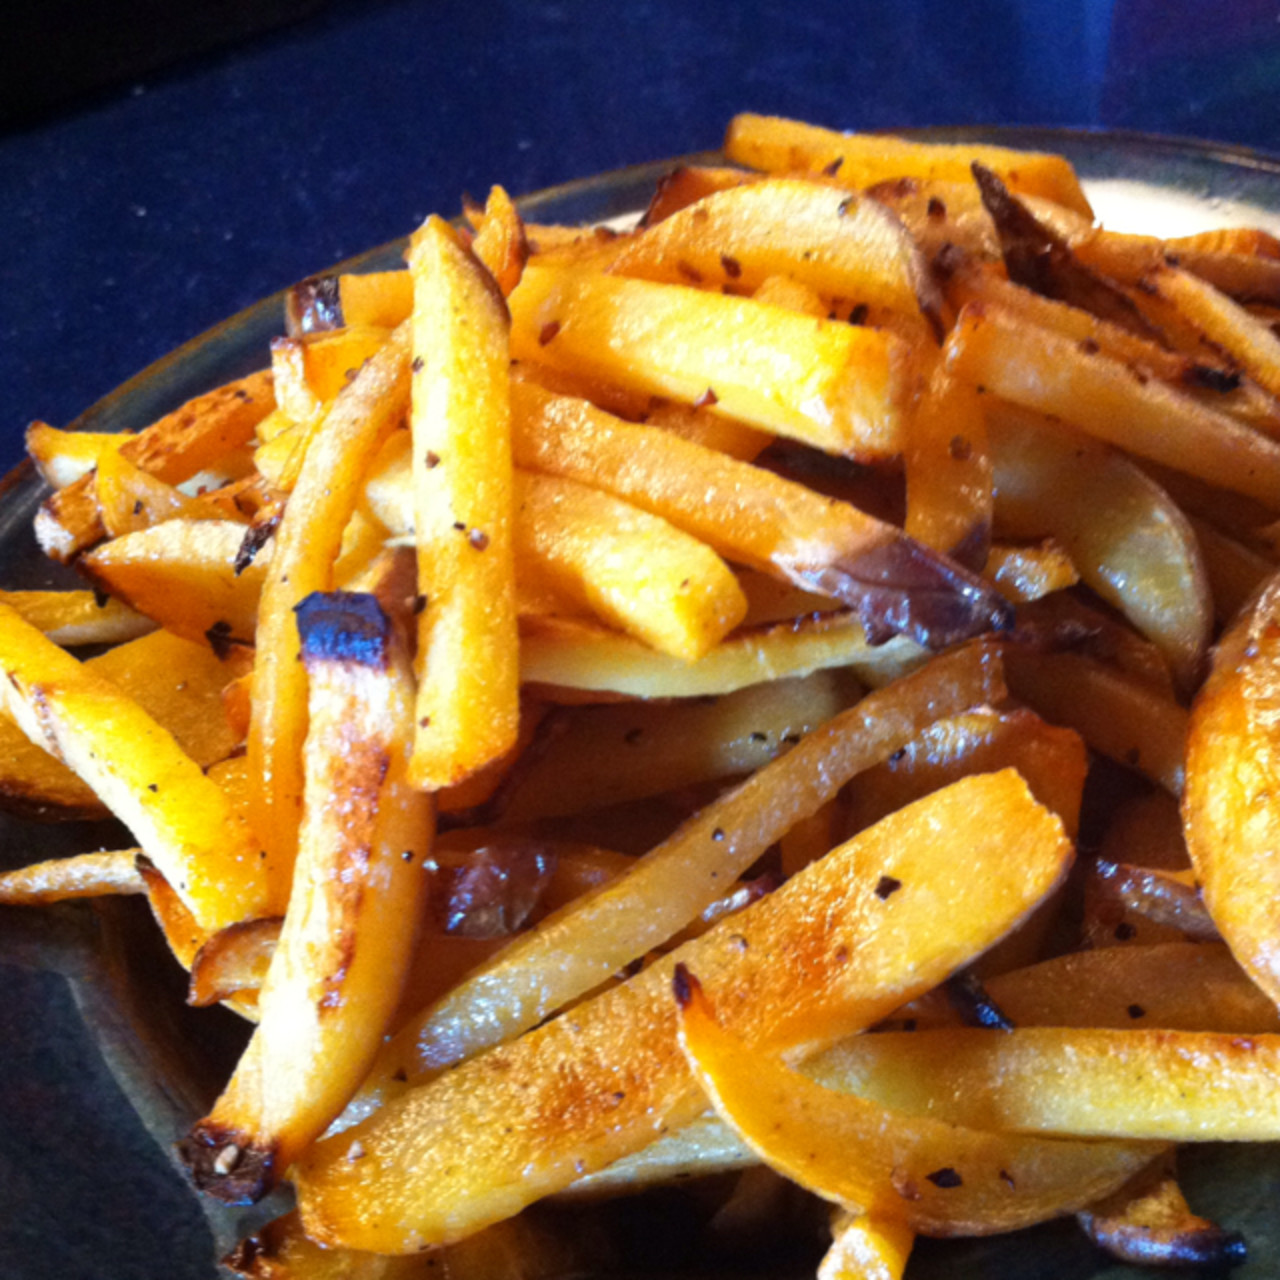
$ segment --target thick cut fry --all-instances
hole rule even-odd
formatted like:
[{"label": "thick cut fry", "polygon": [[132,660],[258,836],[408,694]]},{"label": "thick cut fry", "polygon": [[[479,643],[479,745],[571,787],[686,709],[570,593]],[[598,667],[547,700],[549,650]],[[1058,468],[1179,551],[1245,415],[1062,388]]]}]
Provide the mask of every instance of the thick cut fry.
[{"label": "thick cut fry", "polygon": [[1215,621],[1223,627],[1229,626],[1275,570],[1276,564],[1245,544],[1228,536],[1206,520],[1190,517],[1190,522],[1198,541],[1212,597]]},{"label": "thick cut fry", "polygon": [[640,227],[651,227],[692,204],[717,192],[760,180],[759,176],[731,166],[680,165],[658,181],[653,195],[640,221]]},{"label": "thick cut fry", "polygon": [[1280,813],[1272,802],[1280,766],[1276,708],[1280,699],[1280,581],[1271,577],[1253,604],[1224,635],[1215,653],[1211,672],[1194,705],[1187,751],[1187,789],[1182,806],[1188,849],[1210,913],[1237,960],[1263,989],[1280,1003],[1280,959],[1275,920],[1280,894]]},{"label": "thick cut fry", "polygon": [[601,619],[639,638],[661,652],[692,662],[702,657],[745,617],[747,603],[730,569],[710,548],[661,518],[577,481],[526,472],[516,475],[515,550],[517,561],[532,560],[558,591],[592,609]]},{"label": "thick cut fry", "polygon": [[[249,442],[257,425],[275,406],[270,372],[262,372],[201,395],[122,443],[119,455],[135,466],[169,484],[178,484],[219,461],[226,453]],[[64,564],[102,539],[104,532],[91,492],[92,480],[86,475],[53,495],[36,515],[36,538],[47,555]]]},{"label": "thick cut fry", "polygon": [[775,679],[803,676],[826,668],[847,667],[868,685],[880,686],[925,662],[928,653],[902,636],[881,645],[869,644],[863,627],[852,614],[842,612],[740,632],[692,664],[660,653],[634,640],[583,621],[548,617],[522,619],[521,678],[526,684],[539,686],[553,701],[575,691],[598,694],[608,700],[614,695],[643,698],[694,697],[724,694]]},{"label": "thick cut fry", "polygon": [[847,134],[777,117],[739,114],[731,121],[723,148],[730,161],[774,172],[800,171],[829,173],[837,182],[859,190],[889,179],[907,178],[929,181],[969,181],[974,160],[995,171],[1013,191],[1047,198],[1091,218],[1093,214],[1071,166],[1062,156],[983,145],[921,143],[880,134]]},{"label": "thick cut fry", "polygon": [[691,971],[677,970],[675,989],[681,1003],[680,1038],[692,1068],[721,1116],[773,1168],[849,1211],[885,1215],[930,1235],[987,1234],[1011,1230],[1077,1210],[1118,1188],[1162,1150],[1152,1142],[1085,1143],[991,1132],[912,1113],[879,1100],[888,1087],[863,1098],[825,1088],[765,1054],[748,1053],[741,1038],[723,1029]]},{"label": "thick cut fry", "polygon": [[[692,1120],[705,1105],[676,1041],[676,1011],[668,990],[675,962],[700,970],[732,1032],[763,1048],[813,1050],[870,1022],[940,980],[1012,927],[1057,884],[1073,854],[1057,820],[1036,805],[1013,771],[964,781],[898,814],[829,854],[780,888],[628,982],[519,1039],[401,1096],[360,1126],[318,1144],[296,1169],[300,1204],[307,1231],[324,1243],[402,1253],[460,1237],[641,1147],[665,1129]],[[365,1155],[348,1159],[354,1142]]]},{"label": "thick cut fry", "polygon": [[[230,756],[240,739],[220,713],[221,691],[241,667],[234,659],[224,663],[206,645],[190,642],[161,630],[127,643],[88,660],[85,668],[109,680],[173,735],[181,749],[203,769]],[[0,723],[0,809],[34,818],[103,817],[107,810],[91,788],[45,748],[29,740],[18,725],[4,718]]]},{"label": "thick cut fry", "polygon": [[1087,585],[1118,610],[1166,656],[1180,688],[1188,692],[1199,680],[1212,630],[1212,602],[1198,542],[1184,515],[1168,496],[1135,466],[1110,449],[1061,425],[997,404],[987,413],[994,460],[995,516],[1000,534],[1026,538],[1050,535],[1063,544]]},{"label": "thick cut fry", "polygon": [[517,463],[535,470],[577,479],[614,493],[688,531],[728,558],[837,598],[857,610],[870,635],[883,640],[890,630],[905,630],[923,643],[937,648],[985,629],[1008,625],[1008,607],[990,587],[871,516],[758,468],[651,429],[623,422],[581,400],[553,395],[528,383],[512,383],[513,445]]},{"label": "thick cut fry", "polygon": [[1280,1132],[1280,1104],[1274,1076],[1280,1057],[1280,1036],[1161,1030],[1024,1027],[1001,1033],[967,1027],[855,1037],[807,1064],[807,1072],[827,1086],[874,1099],[889,1107],[984,1129],[1175,1141],[1272,1141]]},{"label": "thick cut fry", "polygon": [[93,582],[137,611],[178,635],[223,649],[231,643],[248,644],[254,642],[260,600],[267,577],[271,548],[264,549],[244,571],[236,572],[236,558],[244,540],[245,526],[228,521],[195,521],[175,520],[117,538],[81,557],[77,567]]},{"label": "thick cut fry", "polygon": [[785,276],[811,287],[826,298],[887,307],[910,315],[937,314],[939,298],[920,251],[898,220],[876,202],[802,179],[776,178],[735,186],[711,195],[655,224],[623,244],[609,266],[610,273],[641,279],[719,289],[726,284],[752,293],[771,276]]},{"label": "thick cut fry", "polygon": [[92,853],[42,862],[0,874],[0,904],[39,905],[71,899],[111,895],[144,893],[147,887],[137,869],[138,848],[119,851]]},{"label": "thick cut fry", "polygon": [[155,623],[121,602],[91,591],[68,590],[64,591],[36,590],[32,591],[0,591],[0,600],[9,605],[56,644],[66,647],[81,645],[118,644],[138,638],[154,629]]},{"label": "thick cut fry", "polygon": [[208,1117],[197,1123],[179,1148],[197,1186],[229,1204],[260,1199],[341,1109],[362,1078],[398,1001],[428,884],[424,866],[433,836],[431,800],[407,782],[414,693],[409,659],[372,595],[311,595],[297,607],[298,625],[309,686],[305,806],[289,909],[259,996],[260,1025],[227,1087]]},{"label": "thick cut fry", "polygon": [[523,776],[503,817],[508,823],[565,814],[662,793],[678,787],[755,771],[847,706],[856,695],[857,683],[825,670],[803,678],[767,682],[709,702],[700,699],[667,705],[626,704],[576,710],[565,730]]},{"label": "thick cut fry", "polygon": [[1017,768],[1040,803],[1058,815],[1070,837],[1075,838],[1088,761],[1081,738],[1075,732],[1050,725],[1026,710],[998,711],[985,707],[938,720],[885,761],[865,771],[851,782],[848,794],[850,831],[868,826],[902,806],[966,775],[1007,767]]},{"label": "thick cut fry", "polygon": [[937,659],[924,670],[866,698],[804,738],[793,749],[708,806],[618,878],[545,920],[537,930],[520,938],[437,1005],[404,1027],[386,1048],[358,1105],[367,1110],[397,1071],[417,1080],[526,1030],[673,936],[723,893],[785,832],[828,802],[851,777],[905,745],[935,718],[1000,698],[1003,683],[989,650],[977,646]]},{"label": "thick cut fry", "polygon": [[1280,445],[1228,415],[1208,409],[1193,398],[1097,352],[1084,351],[1074,342],[1025,324],[996,308],[969,306],[962,312],[948,349],[952,372],[1013,402],[1058,418],[1110,443],[1274,507],[1280,506]]},{"label": "thick cut fry", "polygon": [[906,533],[923,544],[947,554],[976,569],[983,569],[990,543],[992,518],[992,465],[982,404],[972,387],[949,376],[943,367],[936,368],[927,390],[908,421],[904,461],[907,489]]},{"label": "thick cut fry", "polygon": [[530,265],[511,299],[513,356],[689,403],[701,403],[758,428],[806,442],[826,451],[872,459],[895,455],[902,447],[901,411],[910,389],[909,355],[894,337],[880,331],[805,316],[745,299],[684,286],[622,278],[582,269]]},{"label": "thick cut fry", "polygon": [[1076,730],[1092,749],[1138,771],[1174,795],[1181,795],[1185,777],[1183,761],[1187,736],[1187,711],[1167,695],[1125,672],[1076,652],[1037,653],[1011,645],[1005,653],[1011,692],[1047,720]]},{"label": "thick cut fry", "polygon": [[265,912],[266,880],[255,843],[233,819],[225,796],[166,730],[115,685],[85,667],[50,642],[8,606],[0,605],[0,662],[6,678],[0,685],[4,707],[34,742],[39,743],[72,768],[131,831],[204,928],[213,929]]},{"label": "thick cut fry", "polygon": [[274,540],[274,549],[263,587],[256,633],[253,710],[247,747],[250,774],[255,780],[249,819],[267,855],[272,909],[261,914],[282,914],[288,893],[302,804],[302,747],[307,725],[306,670],[297,660],[298,638],[294,607],[314,590],[329,590],[344,530],[355,508],[367,463],[406,410],[409,392],[408,332],[398,329],[334,402],[319,427]]},{"label": "thick cut fry", "polygon": [[442,220],[432,217],[414,237],[409,257],[414,282],[412,447],[419,592],[424,601],[418,632],[419,690],[411,776],[415,785],[436,789],[454,784],[511,750],[518,732],[519,651],[516,620],[513,539],[513,472],[510,440],[508,315],[491,277]]}]

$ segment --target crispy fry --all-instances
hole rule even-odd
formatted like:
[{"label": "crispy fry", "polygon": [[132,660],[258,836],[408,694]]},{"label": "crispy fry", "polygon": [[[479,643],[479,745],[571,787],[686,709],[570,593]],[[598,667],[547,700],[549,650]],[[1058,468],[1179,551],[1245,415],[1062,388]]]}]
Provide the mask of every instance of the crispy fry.
[{"label": "crispy fry", "polygon": [[309,684],[309,726],[306,745],[304,813],[289,908],[259,996],[260,1025],[211,1115],[196,1124],[179,1148],[197,1186],[229,1204],[258,1201],[341,1109],[365,1072],[399,999],[428,883],[424,867],[433,832],[431,798],[408,785],[414,687],[407,655],[373,596],[316,594],[299,603],[298,626]]},{"label": "crispy fry", "polygon": [[419,592],[425,603],[418,622],[419,686],[411,777],[415,785],[433,788],[454,785],[509,751],[517,738],[519,668],[513,539],[514,505],[508,393],[508,315],[492,278],[441,219],[433,218],[414,236],[409,265],[414,278],[412,451]]},{"label": "crispy fry", "polygon": [[255,779],[250,823],[267,853],[266,870],[271,889],[270,908],[261,914],[281,914],[287,897],[302,804],[302,748],[307,723],[305,667],[297,661],[298,643],[294,607],[314,590],[329,589],[343,533],[355,505],[366,465],[387,434],[398,424],[408,402],[408,333],[398,330],[338,397],[328,411],[305,461],[274,540],[274,549],[265,578],[255,636],[254,703],[247,746],[250,774]]},{"label": "crispy fry", "polygon": [[22,617],[40,630],[55,643],[64,646],[117,644],[137,638],[154,629],[154,623],[122,603],[91,591],[68,591],[35,590],[31,591],[0,591],[0,600],[14,608]]},{"label": "crispy fry", "polygon": [[[910,381],[907,354],[891,336],[875,330],[810,318],[745,299],[684,286],[621,278],[583,269],[530,265],[511,300],[513,357],[620,383],[646,393],[708,406],[764,430],[793,437],[831,452],[870,458],[891,456],[901,449],[901,412]],[[716,335],[733,333],[733,343],[717,342]]]},{"label": "crispy fry", "polygon": [[137,869],[138,849],[86,854],[37,863],[0,875],[0,904],[38,905],[71,899],[108,895],[145,893],[145,884]]}]

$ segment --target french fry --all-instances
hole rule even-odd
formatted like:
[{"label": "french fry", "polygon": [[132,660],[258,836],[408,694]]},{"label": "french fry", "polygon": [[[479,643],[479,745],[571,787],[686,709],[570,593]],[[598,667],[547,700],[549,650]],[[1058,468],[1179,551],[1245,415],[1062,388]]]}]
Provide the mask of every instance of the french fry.
[{"label": "french fry", "polygon": [[1037,543],[1026,545],[1003,543],[994,544],[988,552],[985,574],[1010,601],[1016,604],[1025,604],[1067,589],[1080,581],[1079,573],[1067,552],[1051,537]]},{"label": "french fry", "polygon": [[0,874],[0,904],[37,905],[85,897],[145,893],[145,884],[137,869],[136,861],[139,849],[85,854],[41,862]]},{"label": "french fry", "polygon": [[[866,698],[828,722],[696,816],[617,879],[543,922],[539,929],[514,941],[505,951],[439,1003],[402,1028],[383,1051],[359,1102],[366,1109],[398,1073],[416,1081],[531,1027],[675,934],[722,894],[781,835],[829,801],[849,778],[902,747],[933,719],[1000,696],[1003,684],[990,652],[978,646],[939,658],[924,670]],[[551,972],[546,965],[551,956],[558,957]]]},{"label": "french fry", "polygon": [[211,1005],[260,988],[277,945],[283,920],[276,917],[263,917],[236,923],[211,936],[192,957],[187,1003],[197,1007]]},{"label": "french fry", "polygon": [[130,462],[118,451],[103,454],[95,471],[94,494],[99,506],[99,516],[107,536],[113,538],[173,519],[214,520],[221,518],[224,512],[204,498],[187,496],[175,487],[149,475]]},{"label": "french fry", "polygon": [[[168,484],[178,484],[219,461],[230,450],[248,443],[258,422],[275,407],[270,374],[263,371],[196,398],[120,444],[120,457]],[[42,507],[35,522],[37,541],[48,556],[64,564],[102,539],[104,533],[92,495],[90,478],[86,475],[56,492]]]},{"label": "french fry", "polygon": [[[910,370],[897,340],[879,331],[804,317],[745,299],[684,286],[621,278],[584,269],[530,265],[511,299],[513,356],[692,404],[700,402],[763,430],[792,437],[833,453],[846,453],[868,459],[895,455],[901,448],[901,410],[909,392]],[[713,334],[734,333],[733,344],[713,341]]]},{"label": "french fry", "polygon": [[915,1239],[915,1232],[898,1218],[885,1215],[855,1214],[839,1211],[833,1216],[832,1243],[819,1266],[816,1280],[901,1280]]},{"label": "french fry", "polygon": [[529,255],[529,247],[523,222],[511,198],[501,186],[493,186],[484,207],[468,209],[467,214],[476,234],[471,246],[473,252],[490,273],[504,296],[509,296],[518,283]]},{"label": "french fry", "polygon": [[847,667],[868,685],[880,686],[924,663],[928,653],[902,636],[880,645],[869,644],[863,626],[849,613],[841,612],[738,633],[692,664],[661,654],[634,640],[583,621],[552,617],[524,618],[521,625],[521,680],[554,701],[610,700],[617,695],[641,698],[697,697],[725,694],[770,680],[802,676],[827,668]]},{"label": "french fry", "polygon": [[232,1079],[208,1117],[196,1123],[179,1148],[197,1186],[229,1204],[258,1201],[341,1109],[365,1072],[398,1001],[428,882],[424,870],[433,832],[431,800],[407,781],[413,713],[413,683],[407,655],[372,595],[311,595],[297,607],[298,626],[310,688],[304,814],[289,908],[259,996],[260,1024]]},{"label": "french fry", "polygon": [[679,165],[657,183],[654,193],[640,221],[641,228],[652,226],[703,198],[718,192],[758,180],[758,176],[730,166]]},{"label": "french fry", "polygon": [[274,550],[264,580],[255,634],[254,702],[247,747],[250,774],[255,780],[249,819],[265,851],[272,909],[261,914],[281,914],[287,897],[302,805],[302,748],[307,722],[305,667],[297,661],[298,643],[294,607],[314,590],[329,590],[344,530],[354,509],[367,463],[406,410],[409,390],[408,333],[399,329],[331,405],[311,446],[274,540]]},{"label": "french fry", "polygon": [[1109,443],[1272,506],[1280,505],[1280,445],[1225,414],[1208,409],[1190,397],[1098,353],[1083,353],[1075,343],[1043,330],[1032,329],[993,307],[964,309],[949,346],[951,371],[1014,403],[1056,417]]},{"label": "french fry", "polygon": [[1195,687],[1206,656],[1212,628],[1212,601],[1196,535],[1177,506],[1135,466],[1108,448],[1065,427],[1004,406],[993,405],[987,415],[994,459],[995,517],[1001,535],[1026,538],[1050,535],[1063,544],[1085,582],[1162,650],[1182,691]]},{"label": "french fry", "polygon": [[260,601],[267,578],[270,555],[261,555],[242,572],[236,572],[236,558],[244,540],[245,526],[228,521],[195,521],[173,520],[114,539],[81,557],[77,567],[95,585],[176,634],[224,648],[230,644],[250,644],[255,638]]},{"label": "french fry", "polygon": [[[674,986],[681,1006],[680,1039],[691,1066],[722,1117],[775,1169],[849,1211],[886,1215],[928,1235],[986,1234],[1010,1230],[1075,1211],[1118,1188],[1163,1150],[1155,1142],[1077,1142],[993,1132],[884,1104],[879,1098],[894,1091],[885,1081],[869,1098],[827,1088],[764,1054],[745,1052],[742,1039],[723,1029],[692,971],[678,970]],[[962,1035],[958,1032],[925,1032],[921,1036]]]},{"label": "french fry", "polygon": [[[676,962],[700,969],[735,1033],[760,1046],[813,1049],[868,1024],[988,946],[1052,889],[1072,856],[1057,821],[1037,806],[1011,771],[960,782],[842,846],[777,890],[634,978],[521,1038],[396,1099],[362,1124],[316,1145],[296,1170],[300,1207],[308,1232],[324,1243],[400,1253],[459,1237],[637,1149],[663,1130],[693,1119],[705,1104],[676,1043],[676,1011],[667,991]],[[396,1208],[373,1219],[362,1207],[394,1193]],[[876,893],[886,878],[908,887],[904,892]],[[354,1142],[366,1153],[358,1161],[348,1160]],[[805,984],[792,981],[795,970],[807,973]],[[823,920],[818,931],[800,922]]]},{"label": "french fry", "polygon": [[1092,749],[1141,773],[1174,795],[1181,795],[1185,779],[1183,762],[1189,723],[1186,710],[1161,691],[1117,669],[1076,652],[1038,653],[1011,646],[1005,653],[1011,692],[1050,722],[1075,729]]},{"label": "french fry", "polygon": [[681,786],[753,772],[844,708],[857,695],[857,684],[827,670],[810,676],[753,686],[715,701],[686,700],[670,705],[623,704],[574,710],[570,725],[522,777],[503,815],[508,823],[568,813],[652,795]]},{"label": "french fry", "polygon": [[874,638],[884,638],[887,629],[906,630],[923,643],[938,647],[992,627],[1007,625],[1007,607],[989,587],[977,585],[967,573],[901,536],[900,532],[844,503],[832,502],[795,483],[693,444],[618,420],[582,401],[551,395],[527,383],[512,384],[513,446],[517,462],[534,470],[579,479],[617,494],[687,530],[733,561],[782,576],[797,585],[834,596],[855,609]]},{"label": "french fry", "polygon": [[4,667],[3,706],[29,736],[72,768],[130,829],[204,929],[213,929],[263,912],[266,886],[257,849],[232,820],[225,797],[163,727],[117,687],[53,645],[9,607],[0,604],[0,662]]},{"label": "french fry", "polygon": [[1195,701],[1187,747],[1187,783],[1183,811],[1188,848],[1209,912],[1237,959],[1258,985],[1275,999],[1280,998],[1280,955],[1275,947],[1273,918],[1280,877],[1275,851],[1279,846],[1273,832],[1278,815],[1267,801],[1277,767],[1273,707],[1276,695],[1276,620],[1280,607],[1280,590],[1274,576],[1218,643],[1208,680]]},{"label": "french fry", "polygon": [[726,188],[674,213],[622,244],[608,266],[610,273],[633,278],[718,289],[727,285],[753,293],[770,277],[783,276],[809,286],[824,296],[886,307],[910,315],[937,314],[940,299],[919,250],[899,222],[874,201],[800,179],[776,178]]},{"label": "french fry", "polygon": [[123,603],[91,591],[65,590],[32,590],[28,591],[0,591],[0,600],[14,608],[22,617],[40,630],[55,643],[63,646],[119,644],[139,637],[154,629],[155,624]]},{"label": "french fry", "polygon": [[1060,156],[989,146],[921,143],[879,134],[844,134],[791,120],[743,113],[732,119],[724,144],[725,155],[734,162],[773,172],[801,171],[830,174],[835,181],[859,190],[888,179],[969,181],[971,164],[976,160],[998,173],[1012,191],[1045,197],[1090,218],[1093,214],[1070,164]]},{"label": "french fry", "polygon": [[518,560],[533,560],[559,591],[593,610],[599,617],[666,653],[690,662],[702,658],[744,618],[747,602],[730,570],[710,548],[654,515],[577,481],[524,472],[515,476],[515,553]]},{"label": "french fry", "polygon": [[508,390],[508,314],[493,280],[444,222],[434,217],[414,237],[409,257],[414,280],[412,449],[419,592],[425,603],[418,622],[418,700],[411,777],[415,785],[435,789],[456,784],[510,750],[517,738],[519,666],[513,542],[513,483]]},{"label": "french fry", "polygon": [[65,431],[37,420],[29,425],[25,437],[25,447],[41,476],[50,487],[57,490],[75,483],[95,469],[104,453],[118,451],[129,437],[122,433],[104,433]]}]

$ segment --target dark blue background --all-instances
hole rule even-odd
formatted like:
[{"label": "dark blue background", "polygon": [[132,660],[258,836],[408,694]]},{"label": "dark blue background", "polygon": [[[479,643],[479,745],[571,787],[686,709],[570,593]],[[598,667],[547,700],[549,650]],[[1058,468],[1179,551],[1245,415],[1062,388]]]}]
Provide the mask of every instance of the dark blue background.
[{"label": "dark blue background", "polygon": [[[1130,128],[1280,149],[1280,32],[1276,4],[1249,0],[899,0],[849,3],[758,0],[633,0],[626,4],[492,0],[388,0],[363,5],[335,3],[305,22],[62,107],[0,137],[0,471],[17,462],[24,425],[35,416],[63,424],[144,365],[251,301],[355,251],[408,232],[428,211],[456,212],[463,191],[482,194],[498,180],[516,194],[623,164],[716,147],[731,114],[741,110],[787,114],[846,129],[1003,122]],[[121,1127],[127,1109],[65,1010],[54,1035],[40,1013],[67,1000],[60,979],[27,977],[7,967],[0,1009],[0,1279],[207,1275],[208,1244],[171,1171],[140,1128]],[[47,1152],[82,1150],[84,1177],[51,1179]],[[9,56],[38,60],[49,50],[8,46]]]},{"label": "dark blue background", "polygon": [[21,430],[32,416],[62,424],[142,366],[258,297],[359,249],[405,233],[428,211],[456,212],[462,192],[482,193],[496,180],[516,194],[626,163],[715,147],[735,110],[789,114],[844,128],[997,122],[1126,127],[1280,148],[1274,123],[1280,103],[1280,34],[1274,4],[1245,0],[1215,6],[1192,0],[897,0],[893,3],[633,0],[626,4],[489,0],[385,0],[367,5],[337,4],[298,25],[113,91],[0,137],[0,231],[5,275],[0,293],[0,467],[17,460]]}]

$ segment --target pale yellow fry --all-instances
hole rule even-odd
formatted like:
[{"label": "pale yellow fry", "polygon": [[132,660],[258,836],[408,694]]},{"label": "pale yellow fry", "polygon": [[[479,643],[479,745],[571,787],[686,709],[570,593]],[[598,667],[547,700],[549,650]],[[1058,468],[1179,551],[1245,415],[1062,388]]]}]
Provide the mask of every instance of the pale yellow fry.
[{"label": "pale yellow fry", "polygon": [[725,155],[734,162],[769,171],[828,172],[834,181],[859,189],[887,180],[906,177],[926,181],[972,182],[971,163],[976,160],[997,173],[1012,191],[1045,197],[1091,218],[1092,211],[1071,165],[1063,156],[987,145],[926,143],[879,134],[847,134],[791,120],[743,113],[732,118],[724,143]]},{"label": "pale yellow fry", "polygon": [[38,905],[70,899],[108,895],[145,893],[146,887],[136,865],[138,849],[85,854],[45,861],[0,874],[0,904]]},{"label": "pale yellow fry", "polygon": [[329,590],[344,531],[357,503],[366,466],[387,434],[397,426],[407,406],[409,390],[408,331],[398,329],[332,404],[312,443],[277,532],[258,611],[252,712],[247,747],[250,775],[254,779],[249,820],[265,850],[272,893],[271,914],[283,914],[296,850],[303,792],[302,748],[307,722],[305,668],[297,661],[298,637],[293,608],[314,590]]},{"label": "pale yellow fry", "polygon": [[1253,497],[1274,508],[1280,507],[1280,444],[1226,414],[1209,409],[1191,397],[1099,353],[1084,352],[1073,341],[1021,321],[994,307],[964,308],[948,348],[951,371],[996,395],[1061,419],[1101,439],[1234,492]]},{"label": "pale yellow fry", "polygon": [[11,606],[55,643],[64,646],[99,644],[117,644],[131,640],[154,630],[156,624],[121,602],[87,590],[22,590],[16,591],[0,591],[0,600]]},{"label": "pale yellow fry", "polygon": [[508,317],[494,281],[443,220],[433,216],[414,236],[408,257],[414,282],[412,341],[414,361],[411,424],[419,592],[424,602],[418,625],[419,683],[411,777],[415,785],[434,789],[454,785],[511,749],[517,738],[519,669],[513,540],[513,470],[510,439]]},{"label": "pale yellow fry", "polygon": [[210,930],[265,912],[268,883],[258,847],[235,819],[224,793],[177,744],[175,738],[114,684],[89,670],[42,635],[7,605],[0,604],[0,703],[32,739],[69,765],[129,829],[202,926]]}]

